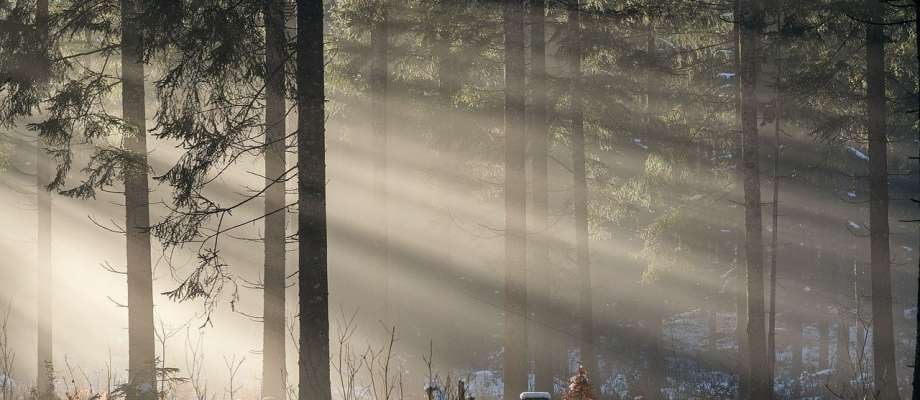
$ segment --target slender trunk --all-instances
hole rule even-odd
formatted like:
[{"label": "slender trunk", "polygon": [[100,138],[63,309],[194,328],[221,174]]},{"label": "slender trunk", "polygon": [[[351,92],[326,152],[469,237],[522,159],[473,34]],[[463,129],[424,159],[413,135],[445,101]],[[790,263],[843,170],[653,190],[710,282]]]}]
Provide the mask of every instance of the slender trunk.
[{"label": "slender trunk", "polygon": [[741,80],[742,94],[741,98],[742,138],[742,161],[744,178],[745,226],[745,244],[747,295],[747,363],[745,370],[749,377],[746,397],[752,400],[764,400],[771,397],[768,375],[764,367],[767,361],[764,315],[763,243],[762,234],[761,194],[759,170],[759,147],[757,89],[758,76],[760,68],[760,44],[764,21],[764,13],[760,0],[745,0],[740,21],[741,39],[741,68],[739,75]]},{"label": "slender trunk", "polygon": [[591,378],[597,377],[597,364],[594,346],[593,319],[593,299],[591,289],[591,271],[588,238],[588,222],[585,141],[581,91],[581,68],[582,58],[580,16],[580,1],[576,0],[569,3],[568,18],[568,26],[570,37],[570,62],[571,74],[570,103],[572,154],[574,177],[574,191],[573,196],[575,231],[576,259],[579,297],[578,307],[579,328],[579,342],[581,361]]},{"label": "slender trunk", "polygon": [[[920,400],[920,258],[918,258],[918,286],[916,300],[917,312],[915,316],[916,320],[914,350],[914,354],[912,382],[912,400]],[[918,64],[920,66],[920,0],[914,0],[914,17],[915,51]],[[920,88],[918,88],[918,101],[920,101]],[[920,162],[920,152],[918,152],[918,162]],[[920,112],[917,117],[920,118]]]},{"label": "slender trunk", "polygon": [[838,286],[842,291],[840,298],[840,303],[837,308],[837,336],[835,373],[839,379],[847,379],[851,377],[853,371],[852,367],[853,365],[850,350],[850,339],[849,322],[851,318],[847,312],[850,296],[849,294],[852,290],[852,286],[854,282],[852,273],[845,269],[838,274],[839,278]]},{"label": "slender trunk", "polygon": [[662,392],[665,376],[666,378],[666,359],[662,348],[664,324],[661,316],[656,309],[647,321],[647,355],[648,359],[647,382],[646,394],[649,400],[661,400],[665,398]]},{"label": "slender trunk", "polygon": [[[867,86],[870,186],[870,231],[872,318],[873,353],[876,391],[882,400],[898,399],[893,326],[889,237],[887,149],[885,83],[884,34],[882,25],[869,23],[866,29],[867,63]],[[877,0],[865,0],[870,21],[881,21],[881,3]]]},{"label": "slender trunk", "polygon": [[552,358],[549,349],[553,346],[551,333],[547,326],[554,317],[550,311],[552,284],[552,265],[549,261],[549,240],[547,219],[548,209],[548,138],[546,113],[547,105],[546,79],[545,20],[546,0],[530,0],[529,16],[531,45],[531,70],[530,87],[532,91],[532,102],[530,116],[530,132],[533,200],[532,207],[532,224],[538,243],[529,247],[531,254],[531,269],[533,273],[533,289],[529,298],[531,302],[530,309],[535,321],[539,322],[533,329],[536,345],[534,355],[536,390],[553,392],[554,380]]},{"label": "slender trunk", "polygon": [[299,400],[331,400],[329,357],[329,329],[326,207],[325,138],[323,24],[323,5],[321,1],[296,0],[298,30],[296,42],[298,133],[298,240],[299,342]]},{"label": "slender trunk", "polygon": [[803,371],[803,357],[802,357],[804,341],[803,330],[803,321],[800,315],[793,315],[791,334],[792,350],[790,367],[793,380],[793,384],[792,393],[794,398],[801,395],[801,378]]},{"label": "slender trunk", "polygon": [[266,117],[265,181],[266,185],[264,209],[265,215],[264,270],[263,351],[262,380],[262,399],[284,400],[285,360],[285,284],[286,202],[285,195],[286,147],[285,67],[286,49],[285,16],[286,0],[265,0],[264,10],[266,61]]},{"label": "slender trunk", "polygon": [[[767,340],[767,347],[768,365],[767,369],[771,395],[775,376],[776,362],[775,336],[776,330],[776,292],[778,245],[778,225],[780,180],[778,171],[780,158],[780,140],[782,108],[780,87],[783,71],[782,61],[776,56],[776,91],[774,108],[775,112],[774,129],[774,141],[772,163],[772,176],[773,186],[772,197],[771,234],[770,255],[769,308]],[[778,10],[777,24],[778,30],[782,25],[782,10]]]},{"label": "slender trunk", "polygon": [[524,2],[520,0],[506,0],[504,10],[505,61],[505,184],[505,289],[504,388],[504,399],[514,399],[528,387],[526,309],[526,285],[525,184],[525,150],[526,144],[524,128],[525,109],[524,104]]},{"label": "slender trunk", "polygon": [[[738,385],[737,398],[742,400],[747,393],[748,377],[745,372],[747,345],[746,347],[747,338],[745,329],[747,321],[745,290],[745,284],[737,256],[738,250],[736,246],[732,248],[732,265],[736,272],[734,286],[736,298],[736,322],[735,333],[738,351],[737,356]],[[731,41],[733,45],[733,68],[736,74],[741,71],[741,32],[740,25],[741,15],[740,0],[733,0],[733,11]],[[736,80],[735,91],[735,110],[740,130],[742,111],[742,89],[740,80]],[[734,151],[738,175],[737,179],[741,179],[740,173],[743,169],[739,155],[742,147],[741,140],[736,140]]]},{"label": "slender trunk", "polygon": [[828,322],[825,315],[821,313],[817,316],[820,319],[817,325],[818,337],[819,356],[817,367],[819,371],[827,370],[828,366],[830,344],[829,342],[831,334],[831,327]]},{"label": "slender trunk", "polygon": [[[44,151],[40,138],[36,142],[36,169],[38,233],[37,240],[38,248],[37,265],[37,392],[39,400],[53,399],[53,354],[52,315],[53,281],[51,251],[51,204],[52,200],[51,193],[46,187],[51,183],[53,169],[49,155]],[[36,4],[36,33],[43,45],[47,39],[49,10],[47,0],[39,0]]]},{"label": "slender trunk", "polygon": [[843,314],[842,316],[842,311],[838,311],[838,321],[836,324],[836,335],[835,363],[834,367],[835,373],[838,377],[850,377],[851,372],[850,365],[849,342],[850,338],[849,333],[849,327]]},{"label": "slender trunk", "polygon": [[129,389],[127,393],[127,400],[152,400],[157,398],[155,378],[155,346],[153,312],[153,298],[149,218],[147,145],[146,140],[143,46],[142,37],[134,18],[140,11],[140,2],[136,0],[122,0],[122,92],[123,118],[132,131],[124,139],[124,146],[134,159],[125,168],[124,178],[126,207],[127,255],[129,356]]},{"label": "slender trunk", "polygon": [[[646,338],[648,362],[647,379],[647,394],[650,400],[659,400],[663,398],[662,390],[666,371],[666,362],[662,348],[663,324],[661,310],[664,305],[663,299],[660,299],[649,307],[651,314],[647,321],[647,334]],[[658,99],[654,96],[653,91],[656,86],[655,75],[650,69],[646,76],[645,101],[645,112],[646,140],[651,140],[655,137],[654,116],[658,109]],[[650,22],[647,27],[646,38],[646,49],[648,56],[648,62],[653,65],[656,61],[656,43],[654,27]],[[661,289],[660,282],[652,282],[653,288]]]},{"label": "slender trunk", "polygon": [[856,359],[854,365],[861,375],[860,378],[865,378],[863,375],[869,374],[866,370],[867,365],[865,361],[866,355],[866,350],[867,330],[863,321],[862,300],[865,296],[859,285],[860,267],[859,263],[854,262],[852,275],[853,283],[852,287],[855,306],[854,307],[854,314],[856,333]]},{"label": "slender trunk", "polygon": [[388,86],[388,19],[387,1],[378,1],[378,13],[371,32],[371,50],[372,56],[369,83],[372,109],[370,118],[374,145],[373,152],[373,184],[377,215],[375,220],[374,249],[379,269],[381,289],[380,297],[383,319],[388,324],[393,324],[390,300],[389,237],[388,176],[387,162],[388,158],[387,110],[388,104],[387,90]]}]

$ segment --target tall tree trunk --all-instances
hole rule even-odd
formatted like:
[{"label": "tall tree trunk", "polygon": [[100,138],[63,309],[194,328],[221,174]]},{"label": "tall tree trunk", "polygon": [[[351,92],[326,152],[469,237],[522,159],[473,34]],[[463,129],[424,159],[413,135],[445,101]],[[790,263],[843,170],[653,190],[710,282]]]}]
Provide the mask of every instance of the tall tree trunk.
[{"label": "tall tree trunk", "polygon": [[525,179],[525,150],[526,144],[524,128],[525,106],[524,97],[524,0],[506,0],[504,8],[505,67],[505,276],[504,377],[504,399],[514,399],[528,387],[526,303],[527,297],[526,288]]},{"label": "tall tree trunk", "polygon": [[665,398],[662,392],[665,380],[667,369],[665,354],[662,348],[664,328],[663,320],[658,310],[652,310],[646,322],[648,369],[646,372],[647,376],[646,387],[646,394],[649,400],[661,400]]},{"label": "tall tree trunk", "polygon": [[836,378],[843,383],[843,379],[851,379],[853,371],[852,367],[853,365],[850,350],[850,333],[849,322],[851,317],[848,313],[848,306],[851,299],[852,286],[855,281],[851,271],[844,267],[837,275],[838,281],[836,285],[840,290],[839,301],[837,309],[836,337],[835,362],[834,368]]},{"label": "tall tree trunk", "polygon": [[124,138],[124,146],[134,159],[125,168],[124,178],[125,190],[127,255],[129,358],[129,389],[127,393],[127,400],[153,400],[157,398],[155,371],[155,346],[153,312],[153,295],[150,240],[149,229],[148,168],[146,139],[143,40],[134,17],[141,11],[139,0],[121,0],[122,24],[122,96],[123,118],[132,131]]},{"label": "tall tree trunk", "polygon": [[321,1],[296,0],[298,32],[296,42],[298,133],[298,248],[299,327],[299,400],[331,400],[329,357],[329,331],[326,206],[325,140],[323,24],[323,5]]},{"label": "tall tree trunk", "polygon": [[817,324],[819,356],[817,367],[819,371],[827,370],[828,366],[830,345],[831,328],[824,314],[819,312],[818,316],[819,320]]},{"label": "tall tree trunk", "polygon": [[532,228],[539,243],[529,247],[531,254],[532,288],[529,308],[534,319],[539,323],[533,326],[535,347],[534,357],[536,390],[552,392],[554,387],[553,364],[550,350],[553,346],[551,332],[547,326],[554,317],[550,311],[552,284],[552,265],[549,261],[549,240],[547,219],[548,207],[548,137],[546,111],[547,107],[545,15],[546,0],[531,0],[529,12],[531,47],[531,73],[530,84],[532,102],[530,116],[530,132],[533,204],[532,202]]},{"label": "tall tree trunk", "polygon": [[[918,286],[916,298],[917,312],[915,316],[916,321],[915,332],[913,371],[912,380],[912,400],[920,400],[920,257],[918,257]],[[914,17],[915,51],[918,64],[920,66],[920,0],[914,0]],[[918,101],[920,101],[920,87],[918,87]],[[918,153],[918,162],[920,162],[920,153]],[[920,112],[917,117],[920,118]]]},{"label": "tall tree trunk", "polygon": [[[737,358],[738,381],[737,400],[743,399],[747,392],[748,382],[748,377],[745,372],[747,345],[746,327],[747,321],[747,309],[745,294],[745,284],[738,259],[738,248],[733,245],[732,254],[732,265],[736,272],[735,275],[734,290],[736,297],[736,318],[735,335],[738,349]],[[741,71],[741,31],[740,27],[741,15],[741,0],[733,0],[733,10],[731,40],[733,47],[733,68],[736,74]],[[736,80],[735,91],[735,110],[740,131],[742,112],[742,93],[741,80]],[[741,179],[740,173],[743,169],[741,157],[737,157],[741,152],[742,148],[741,140],[737,140],[735,144],[736,166],[738,175],[737,179]]]},{"label": "tall tree trunk", "polygon": [[760,67],[761,47],[760,43],[764,25],[764,11],[760,0],[745,0],[741,9],[740,29],[741,33],[741,68],[739,75],[741,80],[742,94],[741,98],[742,138],[742,161],[744,177],[745,207],[745,244],[747,295],[747,365],[744,369],[749,376],[747,398],[753,400],[764,400],[772,397],[766,369],[767,361],[764,313],[764,286],[761,196],[759,169],[759,147],[757,85]]},{"label": "tall tree trunk", "polygon": [[582,107],[581,86],[582,73],[581,68],[583,53],[581,40],[580,11],[580,0],[569,1],[568,22],[570,52],[571,84],[570,88],[572,157],[574,177],[574,190],[573,197],[577,275],[579,298],[578,302],[579,336],[579,348],[582,366],[583,364],[594,382],[598,372],[594,346],[593,299],[591,288],[591,271],[588,238],[588,225],[585,136],[584,131],[584,119]]},{"label": "tall tree trunk", "polygon": [[804,344],[803,328],[804,328],[802,316],[797,314],[793,316],[791,335],[792,349],[790,368],[793,380],[792,395],[795,398],[801,395],[801,377],[804,369],[802,356]]},{"label": "tall tree trunk", "polygon": [[[39,400],[45,400],[53,398],[54,393],[53,378],[53,326],[52,322],[53,310],[52,306],[53,290],[53,283],[51,249],[51,225],[52,201],[51,192],[46,188],[51,182],[53,170],[50,158],[43,147],[41,140],[36,139],[36,181],[38,229],[37,243],[38,247],[37,261],[38,265],[37,278],[37,392]],[[38,0],[36,4],[36,33],[43,46],[48,37],[48,27],[49,9],[47,0]]]},{"label": "tall tree trunk", "polygon": [[266,61],[266,117],[265,181],[266,185],[264,208],[265,215],[264,279],[262,399],[283,400],[285,393],[285,285],[286,201],[285,197],[286,145],[285,67],[286,53],[285,11],[288,0],[265,0],[264,10]]},{"label": "tall tree trunk", "polygon": [[[873,354],[876,391],[880,400],[898,399],[893,322],[890,261],[888,209],[888,188],[885,77],[884,35],[883,26],[876,23],[868,23],[866,29],[867,65],[867,84],[870,190],[870,231],[872,318]],[[881,21],[881,3],[877,0],[865,0],[869,20],[875,22]]]},{"label": "tall tree trunk", "polygon": [[369,89],[371,97],[371,121],[374,146],[373,151],[373,184],[377,215],[374,226],[374,251],[379,269],[381,289],[380,298],[383,318],[386,323],[393,324],[392,307],[390,303],[389,236],[388,177],[388,147],[387,120],[388,98],[387,94],[388,82],[388,2],[384,0],[376,2],[377,12],[371,33],[371,70],[369,76]]},{"label": "tall tree trunk", "polygon": [[[776,67],[776,89],[774,105],[774,141],[772,161],[772,179],[773,183],[772,198],[771,232],[770,255],[769,308],[767,340],[767,350],[768,364],[767,369],[769,386],[773,387],[775,378],[776,360],[775,338],[776,330],[776,289],[777,275],[779,202],[780,180],[778,171],[781,152],[780,141],[782,105],[780,88],[783,74],[783,64],[777,55],[775,59]],[[781,29],[783,22],[782,8],[778,7],[777,12],[777,30]]]}]

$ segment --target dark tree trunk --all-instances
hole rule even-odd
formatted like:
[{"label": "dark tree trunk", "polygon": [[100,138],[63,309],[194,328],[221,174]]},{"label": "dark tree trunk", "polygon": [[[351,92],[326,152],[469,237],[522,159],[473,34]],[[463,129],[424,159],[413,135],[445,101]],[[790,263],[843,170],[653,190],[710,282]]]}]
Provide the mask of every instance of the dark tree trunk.
[{"label": "dark tree trunk", "polygon": [[374,248],[380,275],[380,302],[382,309],[383,320],[388,324],[394,324],[390,301],[389,240],[388,173],[388,147],[387,120],[388,98],[387,94],[388,84],[388,19],[387,1],[377,1],[377,17],[374,21],[371,33],[371,70],[369,76],[369,88],[371,100],[371,129],[373,137],[373,187],[377,213],[374,230]]},{"label": "dark tree trunk", "polygon": [[[889,238],[888,205],[887,138],[886,128],[884,32],[882,25],[870,23],[866,27],[867,67],[867,85],[870,187],[870,210],[869,221],[871,228],[870,239],[873,355],[876,390],[881,400],[898,399],[893,324]],[[881,3],[877,0],[865,0],[869,21],[881,21]]]},{"label": "dark tree trunk", "polygon": [[331,400],[329,353],[329,337],[326,203],[324,82],[323,23],[323,5],[321,1],[296,0],[298,32],[296,42],[298,133],[298,238],[299,342],[299,400]]},{"label": "dark tree trunk", "polygon": [[140,11],[140,3],[136,0],[122,0],[122,94],[123,118],[132,131],[124,139],[125,149],[132,154],[133,160],[125,169],[124,177],[126,208],[127,254],[129,357],[129,387],[127,393],[127,400],[153,400],[157,398],[155,375],[155,347],[153,313],[153,298],[149,218],[148,181],[145,112],[144,67],[142,62],[143,50],[142,37],[134,18]]},{"label": "dark tree trunk", "polygon": [[[37,285],[37,378],[36,387],[39,400],[53,399],[54,390],[53,383],[53,354],[52,315],[53,281],[51,251],[51,233],[52,201],[51,192],[46,188],[51,182],[53,171],[52,161],[42,145],[41,140],[36,140],[36,183],[38,224]],[[49,9],[47,0],[39,0],[36,4],[36,33],[42,42],[47,41]]]},{"label": "dark tree trunk", "polygon": [[285,285],[286,201],[285,197],[286,145],[285,67],[286,49],[285,14],[287,0],[265,0],[264,9],[266,60],[266,117],[265,181],[266,185],[264,209],[265,215],[264,276],[262,399],[283,400],[285,393]]},{"label": "dark tree trunk", "polygon": [[591,288],[591,271],[588,238],[588,223],[585,136],[581,92],[581,67],[582,59],[580,13],[579,0],[569,2],[568,19],[570,54],[571,81],[570,94],[571,138],[574,179],[574,191],[573,196],[575,231],[576,260],[579,297],[578,303],[579,335],[579,350],[582,364],[587,370],[590,378],[595,378],[598,372],[594,346],[593,299]]},{"label": "dark tree trunk", "polygon": [[647,321],[646,333],[648,365],[646,394],[649,400],[661,400],[665,398],[662,391],[667,374],[665,353],[662,348],[663,340],[663,333],[664,326],[662,318],[658,310],[653,310]]},{"label": "dark tree trunk", "polygon": [[[920,258],[918,258],[918,286],[916,299],[917,312],[915,316],[916,322],[915,331],[914,354],[912,382],[912,400],[920,400]],[[914,11],[915,47],[915,51],[918,64],[920,66],[920,0],[914,0]],[[918,101],[920,101],[920,88],[918,88]],[[920,162],[920,153],[918,153],[918,162]],[[917,116],[920,117],[920,112]]]},{"label": "dark tree trunk", "polygon": [[525,107],[524,100],[524,0],[506,0],[504,8],[505,66],[505,266],[504,358],[504,399],[514,399],[528,387],[526,303],[527,297],[526,288],[525,175],[525,150],[526,144],[524,128]]},{"label": "dark tree trunk", "polygon": [[531,72],[530,83],[531,95],[530,130],[532,182],[532,229],[538,242],[529,247],[531,253],[532,289],[528,298],[530,303],[528,307],[537,324],[533,325],[534,340],[535,390],[553,392],[554,387],[553,364],[551,353],[553,343],[550,326],[554,318],[550,310],[552,291],[552,265],[549,261],[549,240],[547,219],[548,207],[548,137],[546,111],[547,107],[545,29],[545,14],[546,0],[531,0],[529,12],[531,47]]},{"label": "dark tree trunk", "polygon": [[757,87],[761,53],[761,37],[765,21],[761,0],[746,0],[742,2],[740,23],[741,37],[741,69],[739,74],[742,91],[741,101],[742,135],[742,162],[744,178],[746,280],[747,294],[747,363],[745,370],[749,377],[746,397],[752,400],[764,400],[772,397],[766,369],[767,361],[764,313],[764,283],[761,196],[759,164],[759,145]]}]

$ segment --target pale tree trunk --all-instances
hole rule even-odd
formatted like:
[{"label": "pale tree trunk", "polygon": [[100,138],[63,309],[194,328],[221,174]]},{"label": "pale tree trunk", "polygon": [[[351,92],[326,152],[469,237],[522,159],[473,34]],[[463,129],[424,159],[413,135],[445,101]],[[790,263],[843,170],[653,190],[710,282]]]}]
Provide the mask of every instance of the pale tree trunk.
[{"label": "pale tree trunk", "polygon": [[264,208],[265,216],[264,271],[262,394],[262,399],[283,400],[285,393],[285,285],[286,201],[285,197],[286,145],[285,68],[286,54],[285,10],[287,6],[287,0],[265,0],[264,10],[266,61],[265,59],[266,77],[265,182],[266,186]]},{"label": "pale tree trunk", "polygon": [[390,285],[391,281],[389,261],[389,237],[388,176],[388,145],[387,120],[388,98],[387,94],[388,84],[388,1],[376,1],[377,13],[371,33],[371,68],[368,81],[371,101],[371,129],[373,137],[373,187],[377,213],[373,229],[374,235],[374,253],[380,277],[380,297],[383,319],[387,324],[394,324],[392,306],[390,302]]},{"label": "pale tree trunk", "polygon": [[[53,283],[51,249],[51,234],[52,200],[51,193],[47,188],[51,181],[53,172],[53,168],[50,157],[43,148],[41,140],[36,139],[36,183],[38,224],[37,287],[37,380],[36,388],[39,400],[50,399],[54,397],[53,375],[53,325],[52,321],[53,313],[52,303],[53,293]],[[47,0],[39,0],[36,4],[36,33],[42,42],[47,41],[49,10]]]},{"label": "pale tree trunk", "polygon": [[[898,399],[893,323],[889,237],[887,148],[886,119],[884,35],[883,26],[869,22],[866,27],[867,69],[866,75],[867,92],[870,192],[870,208],[869,223],[871,228],[870,239],[873,355],[875,390],[881,400]],[[865,0],[869,21],[881,21],[881,4],[879,0]]]},{"label": "pale tree trunk", "polygon": [[[737,356],[738,386],[736,395],[739,400],[743,399],[746,394],[748,385],[748,376],[745,372],[747,343],[746,329],[747,319],[745,291],[745,283],[738,258],[738,248],[733,245],[732,254],[732,265],[735,271],[734,291],[735,295],[736,317],[735,334],[738,352]],[[733,47],[733,58],[732,62],[735,73],[739,73],[741,69],[741,31],[739,22],[741,18],[740,5],[740,0],[733,0],[733,10],[731,40]],[[738,125],[741,126],[742,106],[742,94],[741,81],[737,80],[735,87],[735,109]],[[742,146],[741,140],[737,140],[735,144],[736,169],[737,179],[741,179],[740,175],[743,168],[740,155]]]},{"label": "pale tree trunk", "polygon": [[[783,73],[783,64],[778,55],[775,59],[776,67],[776,76],[775,81],[777,85],[774,104],[775,115],[774,124],[774,137],[772,161],[772,177],[773,185],[772,189],[771,228],[769,287],[769,308],[767,340],[767,352],[768,362],[767,369],[769,386],[773,387],[775,378],[776,360],[775,338],[776,330],[776,295],[779,221],[779,196],[780,188],[779,165],[781,152],[780,139],[782,116],[782,101],[780,89]],[[783,22],[782,10],[777,8],[777,28],[781,29]]]},{"label": "pale tree trunk", "polygon": [[127,400],[152,400],[157,398],[155,371],[155,347],[153,313],[153,297],[150,237],[149,230],[149,214],[144,75],[142,36],[134,19],[140,11],[140,2],[136,0],[122,0],[122,94],[123,118],[132,131],[124,139],[124,147],[133,157],[132,162],[125,166],[124,180],[125,188],[127,255],[129,359],[129,388],[127,392]]},{"label": "pale tree trunk", "polygon": [[802,316],[794,314],[791,332],[792,357],[790,367],[793,379],[793,385],[792,389],[793,397],[801,396],[801,382],[800,378],[804,370],[802,353],[804,344],[803,329],[804,328]]},{"label": "pale tree trunk", "polygon": [[528,379],[527,356],[526,289],[525,178],[525,154],[526,142],[524,128],[525,107],[524,98],[524,0],[506,0],[503,12],[505,47],[505,144],[505,258],[504,351],[503,362],[505,399],[516,399],[520,392],[527,390]]},{"label": "pale tree trunk", "polygon": [[581,40],[580,11],[580,1],[574,0],[569,2],[568,16],[569,44],[571,76],[570,99],[571,135],[574,182],[573,204],[574,208],[575,238],[578,291],[579,349],[582,365],[587,369],[589,376],[596,385],[597,367],[596,356],[594,347],[593,300],[591,288],[591,271],[588,238],[588,223],[586,167],[586,158],[583,107],[580,88],[582,75],[581,68],[583,53]]},{"label": "pale tree trunk", "polygon": [[747,399],[756,400],[764,400],[773,396],[765,367],[767,363],[764,311],[764,280],[761,196],[759,162],[758,106],[756,95],[761,53],[761,38],[764,22],[764,12],[760,0],[743,0],[741,8],[740,30],[741,34],[741,67],[739,75],[741,81],[742,161],[744,180],[746,284],[747,290],[747,364],[744,369],[748,375]]},{"label": "pale tree trunk", "polygon": [[531,69],[530,88],[532,92],[532,102],[530,116],[530,131],[532,182],[532,228],[538,241],[535,245],[529,246],[531,257],[530,267],[533,272],[532,289],[528,298],[531,314],[538,323],[533,325],[535,348],[534,357],[536,390],[553,392],[554,383],[552,354],[550,350],[554,344],[549,326],[554,319],[549,307],[552,302],[552,265],[549,261],[549,251],[550,239],[547,231],[548,197],[548,137],[546,111],[547,107],[545,28],[545,16],[546,0],[531,0],[529,12],[531,47]]},{"label": "pale tree trunk", "polygon": [[838,275],[838,281],[836,285],[841,291],[839,297],[839,303],[837,307],[836,339],[835,360],[835,374],[837,379],[849,379],[852,375],[852,359],[850,351],[850,338],[849,323],[850,317],[847,311],[854,281],[851,271],[844,267]]},{"label": "pale tree trunk", "polygon": [[323,24],[323,5],[321,1],[296,0],[298,29],[296,43],[298,134],[298,234],[299,348],[299,400],[331,400],[329,353],[329,330],[326,205],[325,140]]}]

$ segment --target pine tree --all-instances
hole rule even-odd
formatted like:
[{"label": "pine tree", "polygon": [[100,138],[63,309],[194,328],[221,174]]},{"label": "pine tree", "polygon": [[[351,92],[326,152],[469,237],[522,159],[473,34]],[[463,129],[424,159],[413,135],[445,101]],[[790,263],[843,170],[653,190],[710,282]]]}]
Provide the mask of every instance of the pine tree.
[{"label": "pine tree", "polygon": [[584,367],[580,365],[578,368],[577,374],[569,379],[569,384],[566,392],[563,397],[563,400],[595,400],[596,398],[593,386],[588,376],[588,373]]}]

